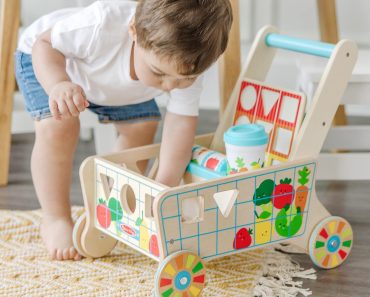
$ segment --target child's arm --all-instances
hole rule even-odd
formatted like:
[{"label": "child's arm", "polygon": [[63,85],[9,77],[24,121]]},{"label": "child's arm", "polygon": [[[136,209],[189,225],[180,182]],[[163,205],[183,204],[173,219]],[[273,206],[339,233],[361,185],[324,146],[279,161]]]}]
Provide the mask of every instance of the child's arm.
[{"label": "child's arm", "polygon": [[176,186],[180,183],[181,179],[190,160],[197,124],[197,116],[185,116],[167,112],[165,119],[160,153],[158,172],[156,178],[157,181],[170,186]]},{"label": "child's arm", "polygon": [[35,73],[38,80],[46,92],[49,96],[49,104],[51,112],[54,118],[59,119],[62,117],[77,116],[88,106],[88,102],[85,98],[84,93],[81,87],[71,82],[71,81],[66,71],[66,60],[64,55],[52,47],[51,40],[51,30],[48,30],[39,36],[32,49],[32,60]]}]

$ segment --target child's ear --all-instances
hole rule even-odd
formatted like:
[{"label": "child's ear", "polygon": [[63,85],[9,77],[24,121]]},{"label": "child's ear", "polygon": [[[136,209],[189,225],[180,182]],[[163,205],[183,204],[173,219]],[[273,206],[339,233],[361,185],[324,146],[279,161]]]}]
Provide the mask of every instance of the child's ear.
[{"label": "child's ear", "polygon": [[129,26],[129,34],[132,39],[136,42],[137,37],[135,24],[135,20],[134,18],[130,21]]}]

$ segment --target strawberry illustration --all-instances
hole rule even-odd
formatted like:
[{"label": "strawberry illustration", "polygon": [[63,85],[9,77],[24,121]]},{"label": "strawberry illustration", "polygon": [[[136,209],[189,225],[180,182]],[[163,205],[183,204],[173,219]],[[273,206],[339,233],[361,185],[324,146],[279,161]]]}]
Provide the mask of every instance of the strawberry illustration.
[{"label": "strawberry illustration", "polygon": [[292,180],[288,178],[283,179],[285,180],[280,180],[280,184],[275,187],[273,194],[273,204],[275,208],[280,209],[284,208],[286,205],[291,206],[294,195],[294,190],[292,185],[290,185],[290,184]]},{"label": "strawberry illustration", "polygon": [[110,226],[111,222],[111,215],[110,211],[105,202],[104,199],[100,198],[99,199],[99,203],[96,208],[96,211],[97,219],[99,223],[103,228],[107,228]]},{"label": "strawberry illustration", "polygon": [[240,249],[245,248],[251,245],[252,241],[252,239],[251,235],[253,234],[253,230],[251,229],[241,228],[236,234],[236,236],[233,242],[233,248],[236,249]]}]

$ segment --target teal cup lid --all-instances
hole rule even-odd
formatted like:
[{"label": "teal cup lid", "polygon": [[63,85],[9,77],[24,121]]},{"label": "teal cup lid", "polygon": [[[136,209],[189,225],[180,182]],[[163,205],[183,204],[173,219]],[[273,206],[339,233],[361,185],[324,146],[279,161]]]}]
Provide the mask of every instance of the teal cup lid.
[{"label": "teal cup lid", "polygon": [[263,145],[268,143],[268,135],[265,131],[264,126],[257,124],[243,124],[239,125],[233,126],[227,130],[224,134],[224,142],[228,144],[239,146],[258,146]]}]

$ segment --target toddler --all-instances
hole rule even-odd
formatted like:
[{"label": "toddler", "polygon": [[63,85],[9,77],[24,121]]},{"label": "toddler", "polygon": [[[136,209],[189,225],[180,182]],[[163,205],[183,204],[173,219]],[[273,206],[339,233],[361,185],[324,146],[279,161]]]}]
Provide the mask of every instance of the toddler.
[{"label": "toddler", "polygon": [[115,151],[152,143],[161,115],[153,98],[167,91],[170,97],[164,122],[157,181],[170,186],[178,185],[190,159],[197,122],[199,97],[202,89],[202,73],[213,64],[225,50],[232,21],[232,14],[229,0],[157,0],[113,1],[97,1],[85,8],[63,9],[42,17],[25,30],[20,39],[16,54],[16,76],[19,87],[24,96],[26,107],[35,122],[35,142],[31,159],[31,169],[33,181],[43,214],[41,235],[51,258],[61,260],[81,258],[72,244],[72,223],[69,199],[73,160],[80,129],[79,115],[88,108],[98,116],[100,123],[114,123],[118,133]]}]

